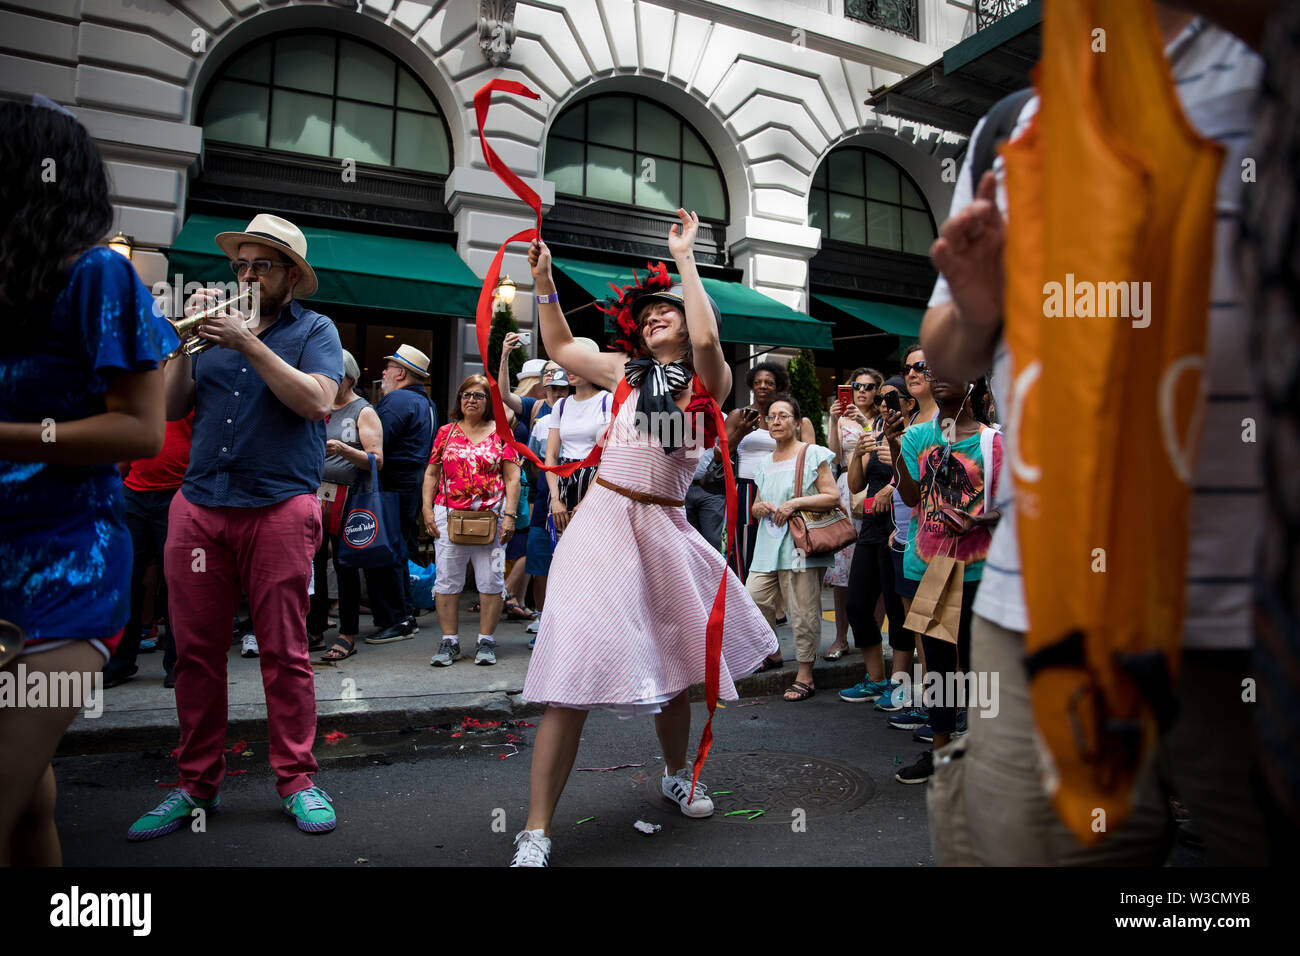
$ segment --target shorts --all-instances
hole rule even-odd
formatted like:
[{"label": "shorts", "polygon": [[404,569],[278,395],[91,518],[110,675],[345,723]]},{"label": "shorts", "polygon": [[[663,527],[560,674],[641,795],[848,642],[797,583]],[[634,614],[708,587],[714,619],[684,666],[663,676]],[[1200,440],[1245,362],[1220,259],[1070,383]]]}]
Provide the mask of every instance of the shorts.
[{"label": "shorts", "polygon": [[466,567],[473,564],[477,591],[481,594],[501,594],[504,589],[505,549],[501,547],[499,530],[496,544],[458,545],[449,540],[447,532],[447,508],[438,504],[433,510],[439,534],[435,542],[436,578],[434,588],[434,594],[460,594],[465,588]]},{"label": "shorts", "polygon": [[47,638],[39,639],[26,643],[19,652],[18,657],[20,657],[53,650],[85,640],[99,652],[104,657],[106,662],[111,659],[125,631],[124,627],[112,635],[104,638],[80,639],[53,639]]},{"label": "shorts", "polygon": [[525,569],[527,574],[536,577],[548,577],[553,551],[549,533],[545,526],[530,526],[527,540]]}]

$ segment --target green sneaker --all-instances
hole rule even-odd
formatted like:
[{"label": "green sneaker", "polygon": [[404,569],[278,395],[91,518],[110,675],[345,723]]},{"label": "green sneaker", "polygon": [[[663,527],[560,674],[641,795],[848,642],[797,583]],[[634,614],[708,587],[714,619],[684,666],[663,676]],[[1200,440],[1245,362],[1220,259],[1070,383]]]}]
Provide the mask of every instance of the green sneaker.
[{"label": "green sneaker", "polygon": [[189,819],[195,809],[201,809],[208,813],[219,813],[220,801],[219,795],[211,800],[200,800],[191,796],[180,787],[171,791],[158,807],[148,812],[135,821],[128,830],[127,837],[128,841],[144,841],[163,836],[176,831]]},{"label": "green sneaker", "polygon": [[300,830],[310,833],[328,832],[336,827],[336,815],[332,807],[332,799],[322,789],[313,786],[283,799],[283,808],[286,814],[294,817]]},{"label": "green sneaker", "polygon": [[840,692],[840,699],[849,702],[867,702],[874,701],[890,693],[896,686],[890,680],[874,681],[864,676],[863,680],[857,684]]}]

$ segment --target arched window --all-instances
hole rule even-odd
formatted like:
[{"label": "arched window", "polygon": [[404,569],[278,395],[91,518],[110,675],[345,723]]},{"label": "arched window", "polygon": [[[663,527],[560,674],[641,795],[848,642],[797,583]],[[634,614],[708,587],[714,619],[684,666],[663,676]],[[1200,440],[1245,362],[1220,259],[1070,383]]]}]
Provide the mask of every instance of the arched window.
[{"label": "arched window", "polygon": [[702,219],[728,220],[726,196],[715,158],[690,125],[674,113],[644,98],[608,93],[587,99],[570,107],[554,122],[547,140],[545,177],[555,183],[556,193],[674,213],[680,207],[696,211]]},{"label": "arched window", "polygon": [[234,57],[207,91],[200,114],[206,140],[417,170],[447,175],[451,167],[446,126],[436,104],[415,74],[387,53],[362,41],[324,32],[281,34],[255,43]]},{"label": "arched window", "polygon": [[934,221],[924,199],[912,179],[893,162],[880,154],[859,147],[841,147],[831,153],[815,174],[810,195],[808,225],[821,229],[828,239],[926,256],[936,235]]}]

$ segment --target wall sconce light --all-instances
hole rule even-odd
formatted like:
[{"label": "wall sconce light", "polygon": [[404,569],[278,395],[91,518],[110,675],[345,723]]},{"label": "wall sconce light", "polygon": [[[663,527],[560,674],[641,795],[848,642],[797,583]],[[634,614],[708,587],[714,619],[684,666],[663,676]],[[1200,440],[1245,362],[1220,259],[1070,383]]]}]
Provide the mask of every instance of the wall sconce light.
[{"label": "wall sconce light", "polygon": [[511,306],[515,297],[516,285],[507,274],[499,280],[495,293],[496,302],[498,308]]},{"label": "wall sconce light", "polygon": [[127,235],[119,230],[113,237],[109,239],[107,245],[111,249],[129,260],[132,258],[133,247],[134,243],[133,237]]}]

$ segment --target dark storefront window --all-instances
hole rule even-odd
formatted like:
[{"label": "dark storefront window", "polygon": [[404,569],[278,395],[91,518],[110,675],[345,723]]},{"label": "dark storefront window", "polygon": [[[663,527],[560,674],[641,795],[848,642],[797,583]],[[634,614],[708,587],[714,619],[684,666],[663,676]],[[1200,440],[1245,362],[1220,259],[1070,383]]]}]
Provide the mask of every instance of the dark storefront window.
[{"label": "dark storefront window", "polygon": [[231,60],[207,92],[200,117],[206,140],[441,174],[450,172],[449,136],[439,109],[414,73],[386,52],[361,41],[325,32],[284,34],[254,44]]},{"label": "dark storefront window", "polygon": [[664,107],[639,97],[613,94],[593,97],[568,108],[555,122],[547,139],[545,177],[555,183],[557,193],[672,213],[681,207],[696,211],[702,219],[727,220],[726,195],[714,156],[688,123]]},{"label": "dark storefront window", "polygon": [[809,201],[809,225],[821,229],[827,239],[926,256],[936,235],[934,222],[927,204],[912,179],[889,159],[875,152],[855,147],[843,147],[833,151],[815,173]]}]

